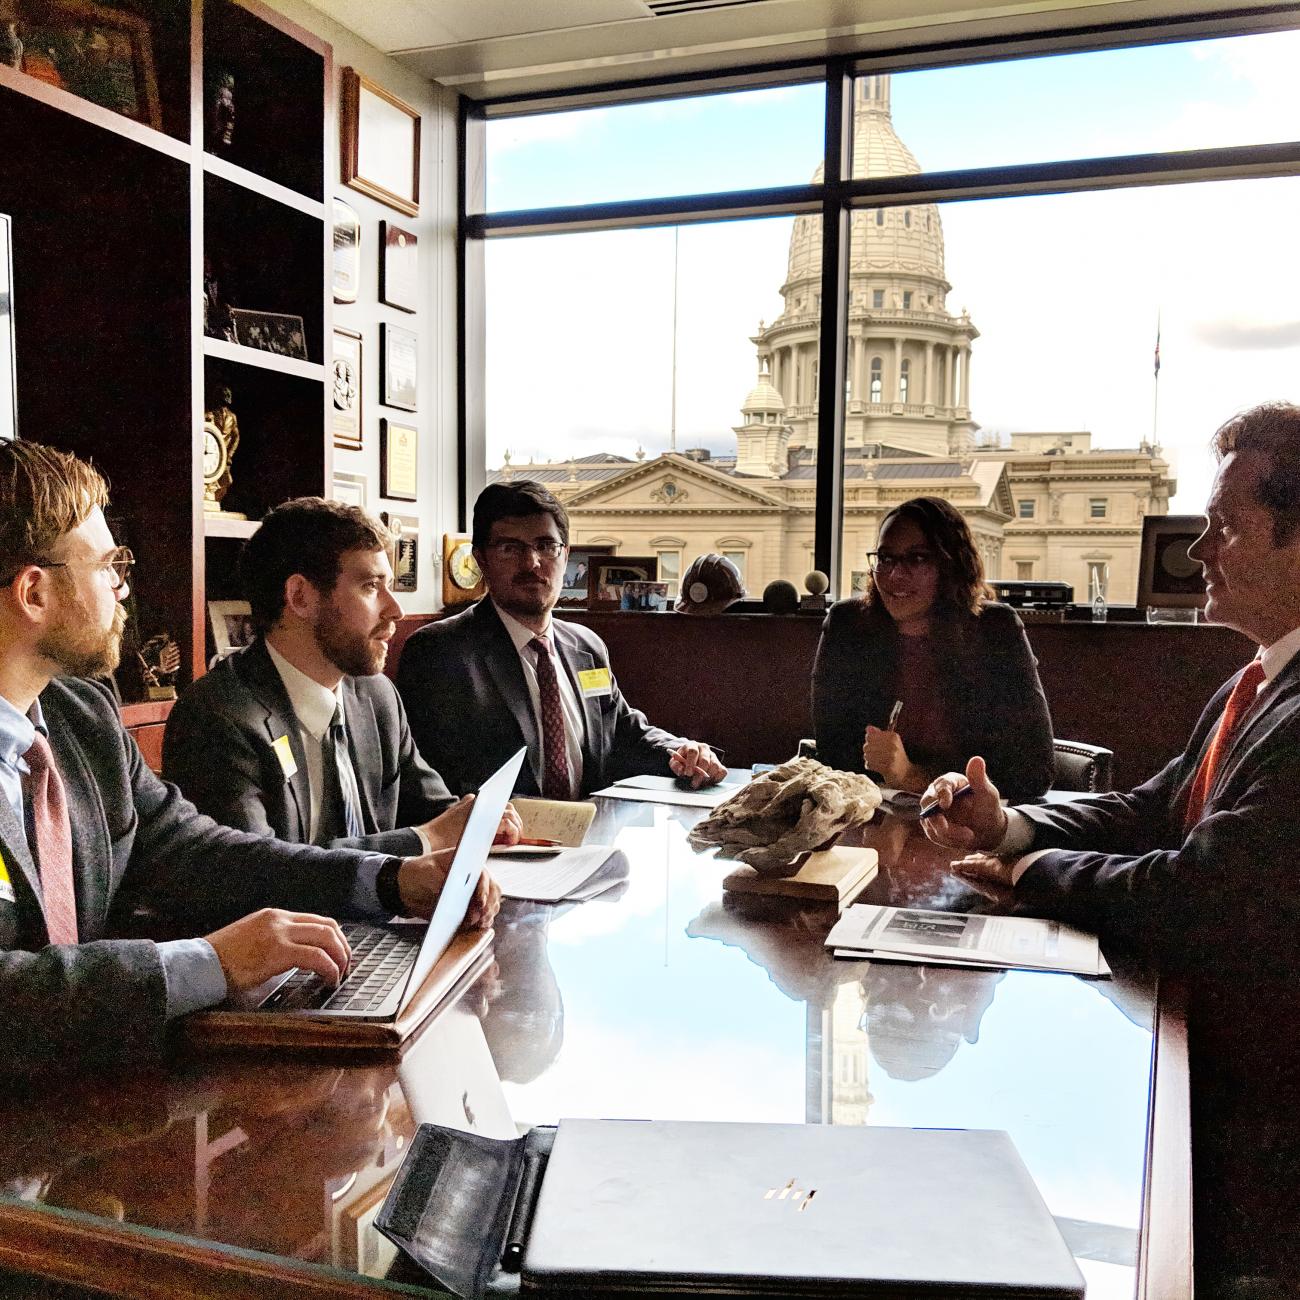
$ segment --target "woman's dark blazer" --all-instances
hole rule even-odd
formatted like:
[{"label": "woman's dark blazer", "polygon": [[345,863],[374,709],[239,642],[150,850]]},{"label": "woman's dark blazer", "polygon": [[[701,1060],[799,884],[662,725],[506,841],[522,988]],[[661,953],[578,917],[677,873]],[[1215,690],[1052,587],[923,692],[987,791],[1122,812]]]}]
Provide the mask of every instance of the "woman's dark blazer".
[{"label": "woman's dark blazer", "polygon": [[[950,755],[941,756],[941,770],[963,770],[967,760],[977,753],[987,760],[990,776],[1004,797],[1014,801],[1036,798],[1050,787],[1053,771],[1052,727],[1047,704],[1036,670],[1036,663],[1019,617],[1007,606],[990,602],[978,616],[967,615],[954,627],[950,649],[940,653],[952,732],[958,743]],[[886,727],[895,698],[894,674],[897,634],[887,616],[875,615],[856,597],[833,604],[823,626],[813,674],[812,703],[818,759],[830,767],[851,772],[863,772],[862,748],[867,724]]]}]

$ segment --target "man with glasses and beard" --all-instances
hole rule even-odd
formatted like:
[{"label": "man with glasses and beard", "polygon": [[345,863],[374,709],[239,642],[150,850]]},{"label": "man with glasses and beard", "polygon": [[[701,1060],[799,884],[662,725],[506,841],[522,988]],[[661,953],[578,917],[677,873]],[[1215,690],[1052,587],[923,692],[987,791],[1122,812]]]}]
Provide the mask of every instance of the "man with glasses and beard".
[{"label": "man with glasses and beard", "polygon": [[432,623],[411,635],[403,650],[397,681],[420,752],[444,774],[452,790],[470,791],[523,744],[529,752],[516,792],[563,800],[581,797],[631,775],[675,775],[697,788],[719,782],[727,771],[710,746],[674,736],[648,724],[644,715],[627,704],[611,671],[608,649],[597,635],[581,625],[551,619],[564,584],[570,523],[562,503],[538,481],[522,480],[489,485],[474,503],[473,551],[489,594],[464,613]]},{"label": "man with glasses and beard", "polygon": [[[436,901],[453,855],[446,851],[408,858],[291,844],[221,828],[150,771],[120,722],[110,691],[80,675],[108,673],[117,666],[131,557],[116,546],[104,517],[108,488],[97,470],[64,451],[18,441],[0,444],[0,1001],[1,1071],[47,1081],[77,1068],[127,1065],[161,1054],[169,1022],[298,966],[337,983],[351,956],[335,916],[382,921],[395,911],[428,916]],[[120,937],[139,902],[146,901],[196,938],[155,941]],[[491,924],[500,893],[486,875],[470,908],[470,925]],[[224,756],[214,747],[207,760],[218,767]]]},{"label": "man with glasses and beard", "polygon": [[[302,497],[270,511],[241,554],[240,572],[257,638],[251,645],[226,657],[188,690],[169,716],[164,743],[164,772],[200,809],[224,825],[301,843],[415,854],[455,846],[471,801],[458,801],[416,750],[397,691],[382,672],[401,609],[391,591],[390,536],[380,523],[354,505]],[[508,843],[518,837],[518,817],[508,808],[500,832]]]}]

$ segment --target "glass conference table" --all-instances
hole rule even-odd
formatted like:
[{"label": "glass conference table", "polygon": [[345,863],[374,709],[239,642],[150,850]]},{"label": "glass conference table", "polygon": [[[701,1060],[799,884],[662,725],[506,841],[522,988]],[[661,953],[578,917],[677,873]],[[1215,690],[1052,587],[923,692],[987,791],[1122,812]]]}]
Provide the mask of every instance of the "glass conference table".
[{"label": "glass conference table", "polygon": [[[494,966],[408,1044],[400,1059],[249,1054],[180,1058],[167,1069],[0,1099],[0,1270],[42,1275],[129,1296],[216,1295],[349,1296],[423,1291],[421,1278],[372,1224],[417,1123],[435,1122],[500,1137],[568,1115],[1006,1129],[1010,1134],[1087,1278],[1089,1300],[1189,1295],[1189,1174],[1183,1022],[1170,992],[1157,1010],[1148,984],[1043,973],[980,971],[832,960],[822,944],[834,914],[783,904],[738,912],[723,904],[721,881],[731,866],[691,850],[685,837],[700,809],[603,800],[588,842],[617,844],[625,880],[586,904],[505,903],[497,928]],[[882,819],[860,833],[881,854],[881,870],[865,899],[952,910],[989,906],[909,824]]]}]

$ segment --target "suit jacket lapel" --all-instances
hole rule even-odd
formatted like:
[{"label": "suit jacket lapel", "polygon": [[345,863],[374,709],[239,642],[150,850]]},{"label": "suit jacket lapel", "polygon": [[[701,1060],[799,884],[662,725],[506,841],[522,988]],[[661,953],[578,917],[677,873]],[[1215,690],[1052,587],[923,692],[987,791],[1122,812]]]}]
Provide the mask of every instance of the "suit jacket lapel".
[{"label": "suit jacket lapel", "polygon": [[342,685],[345,717],[351,757],[362,807],[363,823],[367,833],[375,833],[379,828],[371,795],[371,786],[378,778],[382,778],[382,752],[378,728],[372,707],[358,696],[353,679],[345,676]]},{"label": "suit jacket lapel", "polygon": [[528,761],[539,791],[542,787],[543,777],[539,764],[541,745],[531,699],[524,679],[522,667],[513,641],[488,597],[484,597],[476,607],[474,617],[483,623],[483,658],[490,677],[503,698],[520,731],[522,742],[527,747]]},{"label": "suit jacket lapel", "polygon": [[[38,910],[43,910],[39,874],[29,849],[25,831],[16,818],[7,798],[0,797],[0,847],[15,890],[22,889],[24,880],[38,906]],[[19,878],[15,879],[15,865]]]},{"label": "suit jacket lapel", "polygon": [[296,772],[287,780],[298,820],[297,828],[289,827],[286,838],[296,842],[308,842],[310,838],[310,788],[305,755],[299,725],[281,678],[265,646],[264,640],[260,639],[241,654],[239,667],[251,692],[266,712],[263,722],[269,745],[282,736],[287,736],[294,757]]},{"label": "suit jacket lapel", "polygon": [[1219,765],[1214,787],[1209,793],[1207,803],[1213,802],[1217,794],[1223,790],[1229,777],[1236,769],[1240,761],[1249,754],[1271,726],[1276,724],[1287,701],[1293,698],[1300,683],[1300,655],[1296,655],[1283,669],[1274,682],[1265,685],[1263,702],[1255,707],[1233,738]]},{"label": "suit jacket lapel", "polygon": [[601,769],[601,757],[597,752],[601,718],[599,697],[585,697],[577,673],[596,667],[596,659],[569,629],[557,622],[552,622],[552,629],[559,654],[576,696],[580,703],[584,720],[584,734],[581,747],[584,759],[584,785],[591,786],[590,776]]}]

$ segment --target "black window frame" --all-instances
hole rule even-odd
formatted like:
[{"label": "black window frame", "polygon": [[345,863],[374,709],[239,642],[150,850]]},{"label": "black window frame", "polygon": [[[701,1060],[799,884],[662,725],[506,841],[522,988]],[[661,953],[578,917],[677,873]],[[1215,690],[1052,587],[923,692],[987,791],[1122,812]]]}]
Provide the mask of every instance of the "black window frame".
[{"label": "black window frame", "polygon": [[[1180,16],[1137,23],[1077,26],[1001,40],[973,40],[868,51],[821,60],[762,64],[707,73],[678,74],[476,101],[461,97],[458,130],[460,203],[457,236],[457,303],[458,529],[467,529],[472,490],[485,480],[485,467],[471,467],[471,453],[485,448],[486,315],[484,246],[487,239],[550,233],[702,223],[753,217],[820,215],[822,223],[822,304],[818,364],[818,421],[814,547],[816,567],[829,574],[832,592],[840,590],[843,511],[843,423],[848,303],[849,221],[853,211],[938,203],[947,200],[991,199],[1246,178],[1300,176],[1300,141],[1005,165],[881,178],[852,178],[850,133],[854,79],[861,76],[1253,34],[1300,28],[1300,15],[1292,5],[1270,5],[1247,11]],[[486,121],[494,118],[731,92],[821,80],[826,88],[822,183],[488,213],[486,209]]]}]

